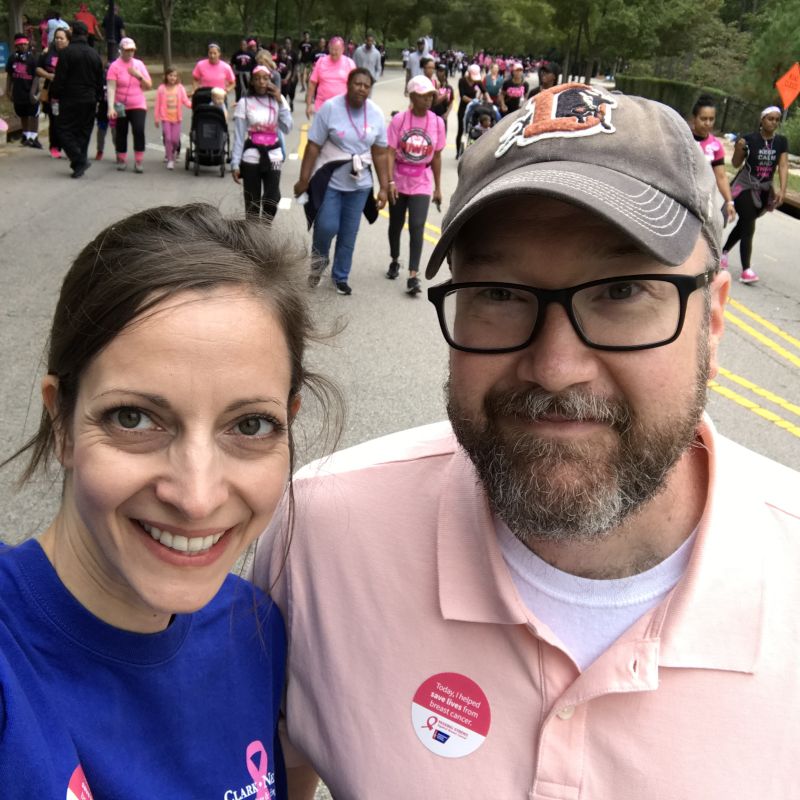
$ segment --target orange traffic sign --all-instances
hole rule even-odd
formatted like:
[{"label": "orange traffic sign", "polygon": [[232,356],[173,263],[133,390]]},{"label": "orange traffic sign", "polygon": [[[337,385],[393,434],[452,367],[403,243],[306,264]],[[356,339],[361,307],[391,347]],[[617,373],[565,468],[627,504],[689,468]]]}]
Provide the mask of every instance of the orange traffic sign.
[{"label": "orange traffic sign", "polygon": [[781,97],[784,109],[787,109],[800,93],[800,63],[796,62],[786,73],[777,80],[775,85],[779,92]]}]

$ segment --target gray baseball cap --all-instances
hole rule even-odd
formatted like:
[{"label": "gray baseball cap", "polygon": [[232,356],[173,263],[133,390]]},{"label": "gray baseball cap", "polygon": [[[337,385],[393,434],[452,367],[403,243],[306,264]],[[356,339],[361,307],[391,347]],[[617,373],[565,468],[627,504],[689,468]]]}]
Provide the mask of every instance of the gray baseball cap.
[{"label": "gray baseball cap", "polygon": [[442,225],[442,234],[427,265],[426,278],[434,278],[463,225],[488,205],[500,199],[522,195],[539,195],[558,199],[586,209],[618,227],[661,263],[676,267],[689,257],[702,231],[716,259],[721,251],[722,227],[721,203],[713,170],[682,117],[668,106],[643,98],[613,94],[599,88],[570,82],[541,92],[467,148],[458,165],[458,183]]}]

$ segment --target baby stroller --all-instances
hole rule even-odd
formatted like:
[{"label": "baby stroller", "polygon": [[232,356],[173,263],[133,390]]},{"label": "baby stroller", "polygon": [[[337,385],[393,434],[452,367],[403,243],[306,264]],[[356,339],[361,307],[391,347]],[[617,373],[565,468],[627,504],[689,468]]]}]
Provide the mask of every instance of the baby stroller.
[{"label": "baby stroller", "polygon": [[[467,134],[467,140],[466,145],[468,146],[475,141],[489,129],[494,126],[501,117],[499,110],[494,104],[490,104],[484,103],[479,100],[472,100],[465,110],[464,125],[464,129]],[[481,123],[481,118],[486,116],[490,119],[488,128]]]},{"label": "baby stroller", "polygon": [[229,136],[224,110],[211,102],[211,89],[204,87],[196,90],[192,97],[192,116],[189,142],[185,157],[185,169],[189,171],[191,163],[194,163],[194,174],[199,175],[201,165],[208,166],[218,166],[220,177],[225,177],[226,162],[230,160]]}]

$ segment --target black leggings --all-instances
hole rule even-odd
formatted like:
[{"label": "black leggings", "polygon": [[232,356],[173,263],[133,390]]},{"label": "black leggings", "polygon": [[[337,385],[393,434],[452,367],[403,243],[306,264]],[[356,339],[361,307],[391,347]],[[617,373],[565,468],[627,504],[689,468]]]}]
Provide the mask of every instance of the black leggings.
[{"label": "black leggings", "polygon": [[239,165],[243,183],[246,216],[257,218],[262,217],[266,222],[271,222],[276,213],[280,199],[280,183],[281,169],[273,169],[268,156],[262,156],[261,163],[253,164],[243,162]]},{"label": "black leggings", "polygon": [[146,110],[142,109],[134,109],[126,111],[125,117],[117,117],[116,124],[116,149],[119,154],[127,154],[127,147],[128,131],[129,123],[133,134],[134,153],[140,153],[145,151],[145,130]]},{"label": "black leggings", "polygon": [[740,258],[743,270],[749,269],[751,264],[752,246],[757,218],[765,212],[769,196],[768,192],[761,192],[762,208],[757,208],[754,203],[751,190],[744,189],[734,200],[735,207],[738,217],[737,222],[730,234],[723,248],[725,254],[740,241]]},{"label": "black leggings", "polygon": [[464,119],[467,106],[466,104],[460,104],[458,108],[458,125],[456,141],[457,155],[459,155],[463,149],[463,144],[462,139],[464,132]]},{"label": "black leggings", "polygon": [[398,194],[396,202],[389,205],[389,233],[390,253],[392,260],[397,260],[400,254],[400,240],[407,213],[410,238],[409,271],[418,272],[422,252],[424,228],[427,217],[430,201],[430,195],[412,195]]}]

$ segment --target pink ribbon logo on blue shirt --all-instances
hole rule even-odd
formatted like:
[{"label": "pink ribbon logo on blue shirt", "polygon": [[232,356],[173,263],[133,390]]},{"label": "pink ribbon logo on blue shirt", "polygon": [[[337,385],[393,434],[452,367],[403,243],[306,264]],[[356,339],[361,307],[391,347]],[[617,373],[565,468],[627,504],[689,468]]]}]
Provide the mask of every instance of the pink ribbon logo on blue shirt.
[{"label": "pink ribbon logo on blue shirt", "polygon": [[270,800],[270,794],[267,783],[268,765],[268,756],[265,748],[261,741],[255,740],[248,745],[246,753],[247,768],[257,790],[257,792],[255,800]]}]

